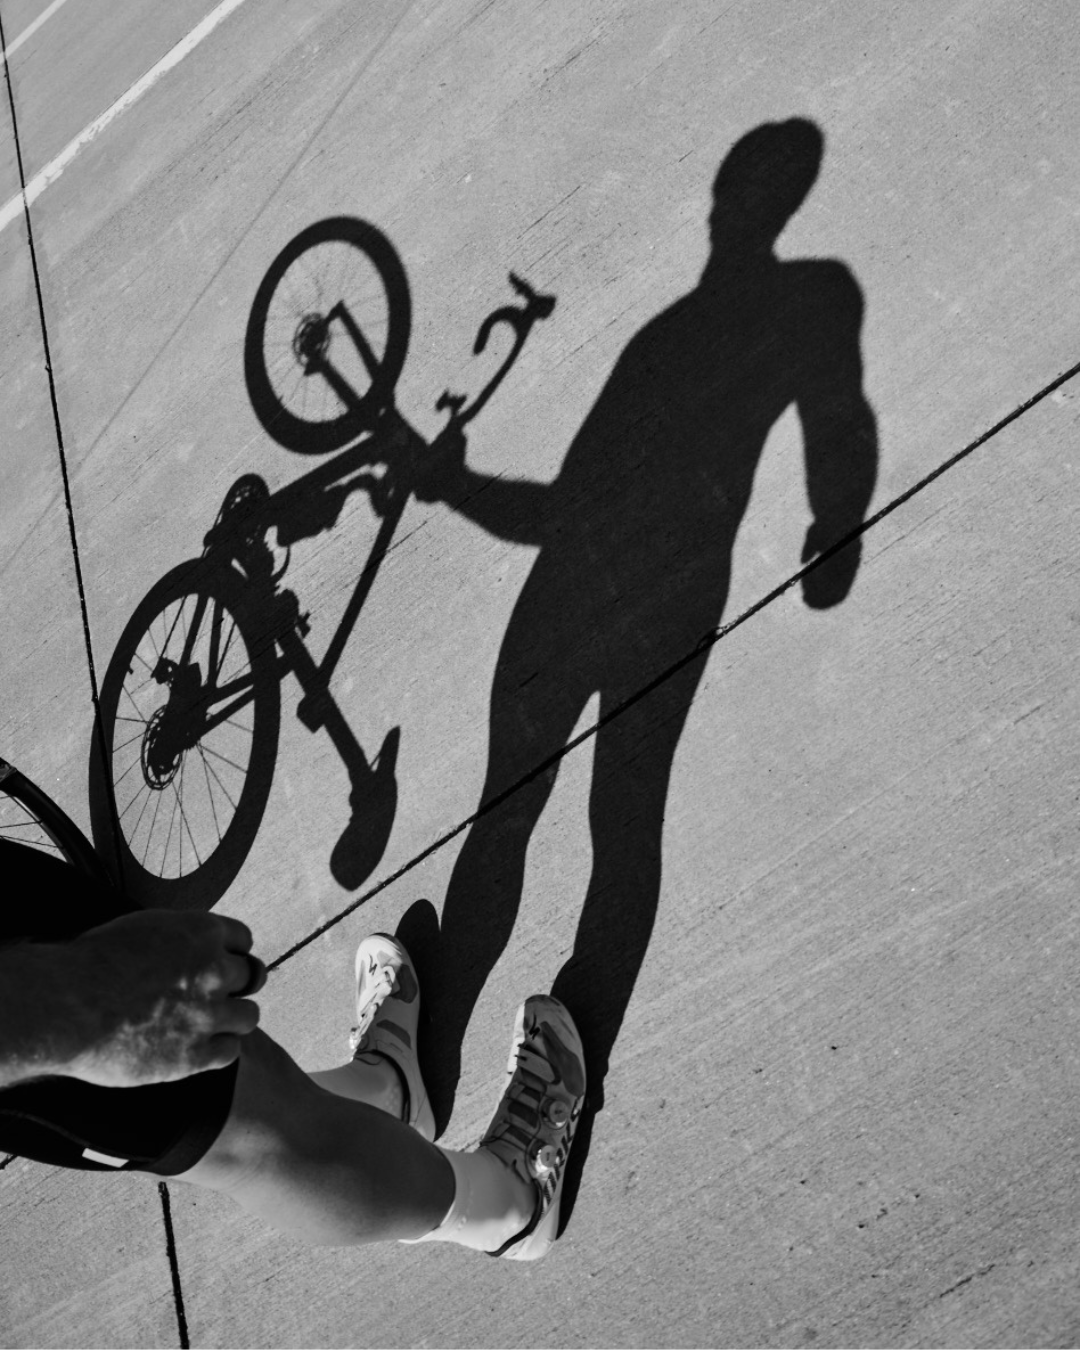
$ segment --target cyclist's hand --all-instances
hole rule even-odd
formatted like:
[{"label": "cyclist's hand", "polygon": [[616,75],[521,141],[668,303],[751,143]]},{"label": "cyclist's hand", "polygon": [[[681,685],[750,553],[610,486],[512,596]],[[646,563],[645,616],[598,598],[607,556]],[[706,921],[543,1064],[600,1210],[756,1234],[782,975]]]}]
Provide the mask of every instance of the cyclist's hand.
[{"label": "cyclist's hand", "polygon": [[467,442],[464,432],[451,422],[432,442],[417,453],[412,468],[412,490],[418,499],[425,502],[446,500],[453,495],[455,486],[463,477]]},{"label": "cyclist's hand", "polygon": [[244,924],[228,917],[196,912],[147,911],[124,916],[85,933],[70,945],[74,974],[62,998],[71,1002],[73,1050],[62,1073],[103,1086],[126,1087],[181,1079],[195,1073],[228,1065],[239,1056],[242,1037],[256,1028],[260,1010],[250,997],[265,985],[266,971],[261,961],[251,955],[252,935]]}]

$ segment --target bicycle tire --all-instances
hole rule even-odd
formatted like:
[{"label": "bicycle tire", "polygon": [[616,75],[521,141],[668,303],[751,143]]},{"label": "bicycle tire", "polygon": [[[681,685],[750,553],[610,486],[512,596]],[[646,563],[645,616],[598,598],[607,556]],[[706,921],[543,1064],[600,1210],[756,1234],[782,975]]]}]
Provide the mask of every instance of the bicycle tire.
[{"label": "bicycle tire", "polygon": [[110,879],[104,864],[86,837],[65,812],[35,783],[6,760],[0,757],[0,838],[39,850],[66,861],[81,872],[97,881],[108,883]]},{"label": "bicycle tire", "polygon": [[[392,405],[395,386],[404,364],[411,326],[411,302],[406,272],[392,244],[374,225],[353,217],[333,217],[313,224],[296,236],[275,258],[257,290],[246,331],[244,355],[245,378],[251,404],[264,430],[283,447],[301,454],[321,454],[336,450],[373,429],[381,413]],[[308,415],[309,381],[320,373],[317,363],[306,358],[320,345],[333,352],[352,378],[344,379],[355,397],[350,407],[324,376],[319,383],[329,395],[319,405],[325,416]],[[375,280],[377,294],[354,296],[352,303],[366,305],[371,334],[361,326],[349,307],[349,297],[338,294],[342,275],[349,270],[360,289]],[[369,349],[366,354],[342,318],[332,327],[326,316],[342,304]],[[336,262],[340,275],[330,277],[330,263]],[[317,327],[319,339],[310,341]]]},{"label": "bicycle tire", "polygon": [[[223,895],[239,871],[256,836],[269,797],[280,727],[280,690],[273,636],[265,633],[253,614],[244,581],[231,567],[202,561],[179,566],[159,581],[144,598],[123,631],[103,680],[100,707],[106,757],[96,752],[91,757],[91,812],[94,837],[103,853],[115,856],[122,889],[146,906],[209,909]],[[167,814],[158,830],[163,804]]]}]

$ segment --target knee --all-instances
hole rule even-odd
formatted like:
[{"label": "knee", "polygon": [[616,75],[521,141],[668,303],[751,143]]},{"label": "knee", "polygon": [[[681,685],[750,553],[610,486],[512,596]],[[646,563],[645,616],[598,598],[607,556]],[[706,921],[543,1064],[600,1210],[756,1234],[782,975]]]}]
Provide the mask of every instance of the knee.
[{"label": "knee", "polygon": [[233,1101],[224,1127],[204,1157],[184,1178],[226,1191],[313,1146],[311,1122],[318,1119],[317,1102],[324,1092],[300,1069],[284,1049],[263,1032],[257,1030],[244,1039]]}]

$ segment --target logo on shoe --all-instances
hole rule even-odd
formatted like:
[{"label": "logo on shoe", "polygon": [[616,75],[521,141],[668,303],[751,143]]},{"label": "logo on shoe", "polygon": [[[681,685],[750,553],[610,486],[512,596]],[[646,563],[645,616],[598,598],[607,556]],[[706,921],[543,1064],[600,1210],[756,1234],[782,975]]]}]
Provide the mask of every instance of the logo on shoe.
[{"label": "logo on shoe", "polygon": [[412,968],[404,963],[397,972],[397,977],[394,988],[390,997],[406,1003],[412,1003],[419,995],[418,983]]}]

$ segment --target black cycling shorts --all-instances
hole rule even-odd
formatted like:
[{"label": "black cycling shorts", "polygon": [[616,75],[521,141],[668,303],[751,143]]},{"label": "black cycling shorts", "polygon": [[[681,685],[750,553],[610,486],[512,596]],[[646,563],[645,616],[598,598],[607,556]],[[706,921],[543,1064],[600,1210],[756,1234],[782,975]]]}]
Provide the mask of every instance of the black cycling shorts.
[{"label": "black cycling shorts", "polygon": [[[178,1081],[133,1088],[107,1088],[60,1076],[33,1079],[0,1090],[0,1153],[15,1154],[49,1164],[84,1170],[139,1170],[170,1176],[188,1170],[208,1151],[224,1125],[232,1105],[238,1061],[224,1068],[200,1073]],[[91,881],[66,863],[38,850],[0,840],[0,946],[9,947],[24,942],[61,942],[137,908],[115,890]],[[37,996],[48,999],[49,989],[40,989]]]}]

